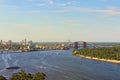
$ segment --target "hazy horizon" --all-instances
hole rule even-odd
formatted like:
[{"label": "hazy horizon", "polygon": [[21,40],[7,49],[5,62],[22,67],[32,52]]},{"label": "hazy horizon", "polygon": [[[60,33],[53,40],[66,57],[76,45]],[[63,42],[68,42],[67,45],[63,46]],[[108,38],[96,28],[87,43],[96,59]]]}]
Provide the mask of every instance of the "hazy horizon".
[{"label": "hazy horizon", "polygon": [[31,40],[37,42],[43,41],[46,42],[63,42],[68,40],[75,41],[79,41],[98,42],[120,42],[120,36],[119,38],[120,30],[120,0],[70,0],[19,0],[21,1],[15,0],[0,0],[0,40],[9,41],[7,40],[20,41],[24,39]]}]

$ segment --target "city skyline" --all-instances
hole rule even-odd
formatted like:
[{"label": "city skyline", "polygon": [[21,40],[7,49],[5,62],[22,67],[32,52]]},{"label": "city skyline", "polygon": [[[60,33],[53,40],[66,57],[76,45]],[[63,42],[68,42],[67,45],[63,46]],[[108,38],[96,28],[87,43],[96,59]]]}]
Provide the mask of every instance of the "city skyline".
[{"label": "city skyline", "polygon": [[19,0],[21,1],[15,0],[0,0],[0,39],[6,41],[11,40],[16,41],[20,41],[24,39],[30,40],[38,42],[43,41],[47,42],[56,41],[60,42],[69,40],[74,41],[80,41],[99,42],[120,42],[120,36],[119,38],[120,30],[120,0],[71,0]]}]

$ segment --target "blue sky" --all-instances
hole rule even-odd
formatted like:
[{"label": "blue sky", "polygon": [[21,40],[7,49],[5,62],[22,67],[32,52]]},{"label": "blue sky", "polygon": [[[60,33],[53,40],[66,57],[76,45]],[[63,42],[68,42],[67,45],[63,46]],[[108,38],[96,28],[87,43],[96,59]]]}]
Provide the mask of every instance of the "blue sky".
[{"label": "blue sky", "polygon": [[101,42],[99,41],[108,42],[120,42],[120,36],[119,38],[120,30],[120,0],[0,0],[0,39],[5,41],[9,40],[18,41],[25,39],[36,41],[65,41],[69,40],[74,41],[94,41]]}]

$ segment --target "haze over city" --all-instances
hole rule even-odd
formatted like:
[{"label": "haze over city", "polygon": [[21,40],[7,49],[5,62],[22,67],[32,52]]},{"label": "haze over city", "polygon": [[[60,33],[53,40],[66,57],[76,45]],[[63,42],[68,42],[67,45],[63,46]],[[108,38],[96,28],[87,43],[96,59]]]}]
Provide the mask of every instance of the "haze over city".
[{"label": "haze over city", "polygon": [[65,41],[69,40],[74,41],[93,41],[116,42],[120,42],[120,36],[119,38],[120,30],[120,0],[19,0],[0,0],[0,39],[5,40],[9,40],[18,41],[22,40],[26,38],[29,40],[38,41]]}]

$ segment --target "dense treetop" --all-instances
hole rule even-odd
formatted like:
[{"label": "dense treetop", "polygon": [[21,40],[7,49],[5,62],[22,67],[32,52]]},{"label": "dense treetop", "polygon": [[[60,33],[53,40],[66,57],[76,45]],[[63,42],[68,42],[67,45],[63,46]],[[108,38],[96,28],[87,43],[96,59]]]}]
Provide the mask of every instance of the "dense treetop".
[{"label": "dense treetop", "polygon": [[[41,72],[37,72],[33,74],[29,73],[25,73],[22,69],[21,71],[17,73],[13,73],[13,75],[8,79],[11,80],[45,80],[45,74]],[[5,77],[1,75],[0,78],[0,80],[7,80]]]},{"label": "dense treetop", "polygon": [[72,54],[75,55],[81,55],[86,56],[95,57],[103,59],[117,60],[120,60],[120,48],[118,47],[112,47],[108,48],[85,48],[77,50],[74,50]]}]

